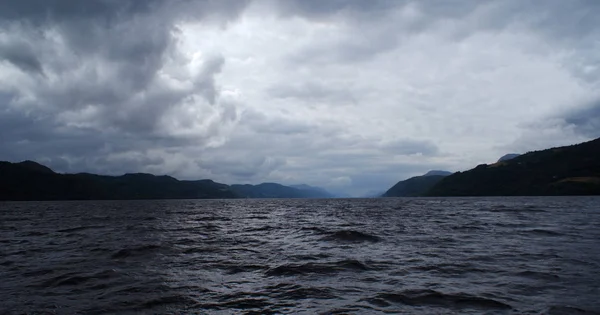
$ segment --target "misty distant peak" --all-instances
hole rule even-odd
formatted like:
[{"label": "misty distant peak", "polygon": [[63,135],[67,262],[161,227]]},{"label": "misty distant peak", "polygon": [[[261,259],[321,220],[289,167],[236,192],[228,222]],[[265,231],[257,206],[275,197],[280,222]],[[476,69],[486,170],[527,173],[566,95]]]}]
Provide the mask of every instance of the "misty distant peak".
[{"label": "misty distant peak", "polygon": [[514,153],[510,153],[501,157],[498,161],[499,162],[506,161],[517,157],[521,155],[520,154]]},{"label": "misty distant peak", "polygon": [[440,170],[430,170],[430,171],[423,175],[424,176],[448,176],[452,174],[452,172]]},{"label": "misty distant peak", "polygon": [[305,184],[298,184],[294,185],[290,185],[290,187],[301,190],[302,191],[312,192],[321,196],[326,197],[333,197],[334,195],[325,189],[320,187],[312,186]]}]

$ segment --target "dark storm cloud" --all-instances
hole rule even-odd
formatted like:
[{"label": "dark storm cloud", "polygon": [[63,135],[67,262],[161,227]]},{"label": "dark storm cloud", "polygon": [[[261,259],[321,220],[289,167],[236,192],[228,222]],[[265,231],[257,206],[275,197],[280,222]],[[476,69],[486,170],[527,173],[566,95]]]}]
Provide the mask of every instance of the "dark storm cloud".
[{"label": "dark storm cloud", "polygon": [[[166,149],[179,146],[185,143],[168,138],[160,138],[150,135],[142,136],[111,132],[104,132],[100,133],[94,129],[63,126],[49,117],[32,116],[25,113],[12,110],[2,110],[0,114],[0,143],[2,158],[15,161],[31,159],[46,163],[58,171],[77,172],[82,170],[117,173],[139,170],[143,166],[152,163],[125,163],[126,157],[121,157],[117,163],[111,163],[111,168],[107,169],[107,157],[114,153],[143,152],[148,148],[160,146]],[[132,158],[140,162],[151,162],[152,158],[145,157],[141,158],[134,154]],[[0,101],[6,101],[7,97],[0,95]]]},{"label": "dark storm cloud", "polygon": [[[534,120],[561,112],[543,128],[571,130],[587,137],[598,135],[598,102],[564,113],[552,100],[564,94],[587,100],[600,79],[598,29],[599,2],[593,1],[449,0],[414,1],[410,0],[256,0],[252,1],[180,0],[0,0],[0,160],[38,159],[59,170],[111,173],[142,171],[171,174],[190,179],[208,176],[223,181],[306,183],[358,191],[380,189],[378,182],[386,185],[433,168],[450,169],[464,156],[447,157],[449,149],[478,160],[489,145],[515,137],[514,124],[525,124],[524,102],[540,113],[526,119]],[[533,132],[532,144],[538,141],[538,132]]]},{"label": "dark storm cloud", "polygon": [[[130,150],[142,151],[158,146],[165,148],[187,144],[198,145],[218,131],[217,126],[236,119],[236,109],[229,104],[217,104],[219,96],[214,78],[221,70],[225,62],[222,56],[205,56],[202,64],[193,75],[182,65],[190,62],[176,50],[177,23],[186,20],[197,20],[219,16],[219,20],[226,21],[236,17],[246,4],[246,1],[208,1],[66,0],[27,0],[23,1],[0,1],[0,60],[12,64],[25,74],[0,85],[0,92],[4,91],[0,100],[0,131],[3,150],[0,159],[40,159],[65,155],[102,163],[99,157]],[[177,114],[189,103],[203,101],[214,108],[223,121],[211,121],[203,134],[198,134],[193,138],[175,134],[167,128],[188,129],[206,117]],[[173,88],[170,84],[174,78],[182,88]],[[171,79],[163,80],[164,72],[168,72]],[[173,117],[166,122],[161,121],[169,114]]]},{"label": "dark storm cloud", "polygon": [[154,5],[160,2],[156,0],[146,0],[142,1],[130,0],[91,0],[87,1],[71,0],[24,0],[18,1],[4,0],[0,2],[0,18],[6,20],[16,20],[21,21],[25,20],[37,24],[41,24],[45,23],[49,20],[78,20],[92,18],[116,18],[119,14],[124,15],[129,15],[141,12],[146,12]]}]

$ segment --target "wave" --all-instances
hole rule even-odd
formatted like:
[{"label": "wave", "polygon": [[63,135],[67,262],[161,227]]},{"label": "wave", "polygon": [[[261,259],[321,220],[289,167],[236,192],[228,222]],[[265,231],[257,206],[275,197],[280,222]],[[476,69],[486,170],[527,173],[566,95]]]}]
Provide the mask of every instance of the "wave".
[{"label": "wave", "polygon": [[361,232],[350,230],[342,230],[331,233],[325,237],[321,239],[327,241],[350,242],[379,242],[382,238],[372,235]]},{"label": "wave", "polygon": [[14,261],[6,260],[2,262],[0,262],[0,266],[8,267],[9,266],[13,265],[15,262]]},{"label": "wave", "polygon": [[[234,300],[226,301],[219,303],[208,303],[198,304],[197,307],[201,309],[211,309],[226,310],[230,311],[233,309],[263,309],[273,305],[265,298],[243,298]],[[266,312],[262,311],[255,314],[273,314],[270,312]],[[246,314],[251,314],[247,312]]]},{"label": "wave", "polygon": [[21,235],[26,237],[29,236],[43,236],[49,234],[45,232],[33,231],[29,231],[31,232],[27,232]]},{"label": "wave", "polygon": [[530,234],[544,236],[563,236],[564,234],[562,233],[550,230],[540,229],[531,229],[529,230],[523,230],[522,233],[526,234]]},{"label": "wave", "polygon": [[551,306],[542,314],[553,315],[600,315],[600,311],[591,311],[573,307],[561,306]]},{"label": "wave", "polygon": [[265,225],[265,226],[253,228],[248,228],[243,230],[243,232],[256,232],[265,231],[269,231],[277,229],[276,227],[269,225]]},{"label": "wave", "polygon": [[105,228],[105,226],[95,225],[91,225],[93,226],[82,226],[70,228],[62,229],[56,231],[62,233],[75,232],[90,229],[94,229]]},{"label": "wave", "polygon": [[281,283],[276,285],[265,288],[266,291],[269,292],[268,296],[278,299],[295,300],[305,299],[309,298],[316,299],[332,299],[338,297],[330,291],[332,290],[326,288],[308,287],[304,287],[300,285],[287,283]]},{"label": "wave", "polygon": [[263,270],[267,268],[267,267],[260,265],[237,265],[233,266],[228,266],[225,268],[221,268],[226,270],[225,273],[229,275],[230,275],[247,272],[253,272]]},{"label": "wave", "polygon": [[[109,279],[118,276],[118,271],[111,269],[97,272],[92,274],[88,274],[72,272],[68,272],[45,280],[40,283],[34,285],[34,287],[47,288],[59,287],[64,286],[77,286],[86,282],[94,280]],[[33,276],[41,276],[45,274],[50,274],[55,272],[51,270],[40,270],[42,271],[29,273]]]},{"label": "wave", "polygon": [[121,259],[130,257],[135,256],[139,256],[151,253],[153,253],[163,248],[161,247],[163,246],[152,244],[148,244],[150,245],[145,245],[137,247],[120,249],[118,251],[111,255],[112,260],[113,259]]},{"label": "wave", "polygon": [[231,221],[232,219],[227,217],[219,216],[201,216],[203,217],[198,217],[191,219],[194,221]]},{"label": "wave", "polygon": [[266,272],[266,276],[288,276],[308,274],[324,274],[337,273],[343,271],[362,271],[371,270],[366,265],[356,260],[343,260],[338,262],[326,263],[317,263],[295,264],[289,264],[283,265],[270,269]]},{"label": "wave", "polygon": [[186,305],[195,305],[200,304],[195,300],[188,296],[182,295],[172,295],[160,297],[146,301],[140,303],[139,308],[144,309],[151,308],[159,306],[163,306],[171,304]]},{"label": "wave", "polygon": [[220,248],[212,246],[209,247],[194,247],[183,249],[181,252],[184,254],[207,253],[214,253],[219,252],[222,250]]},{"label": "wave", "polygon": [[302,227],[300,230],[315,232],[318,234],[328,234],[329,232],[322,228],[316,227]]},{"label": "wave", "polygon": [[542,272],[528,271],[525,271],[517,273],[517,276],[529,278],[550,281],[555,281],[561,279],[558,275]]},{"label": "wave", "polygon": [[[473,308],[487,310],[487,309],[500,310],[509,310],[513,308],[509,305],[498,301],[465,294],[446,294],[431,290],[408,290],[398,293],[381,293],[376,295],[376,301],[384,301],[403,304],[413,306],[437,306],[460,309],[461,308]],[[383,306],[383,303],[379,302],[379,306]],[[371,298],[368,302],[374,302]]]},{"label": "wave", "polygon": [[443,263],[433,265],[423,265],[414,267],[411,269],[422,271],[433,272],[443,274],[456,275],[460,275],[473,272],[483,272],[487,271],[480,268],[476,268],[473,264],[467,263],[453,264]]}]

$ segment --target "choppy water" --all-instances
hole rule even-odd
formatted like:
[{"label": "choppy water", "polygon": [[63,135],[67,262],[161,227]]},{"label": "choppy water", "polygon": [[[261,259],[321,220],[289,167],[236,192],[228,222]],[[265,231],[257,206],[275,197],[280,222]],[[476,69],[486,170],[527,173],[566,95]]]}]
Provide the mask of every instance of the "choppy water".
[{"label": "choppy water", "polygon": [[486,198],[319,200],[223,200],[54,202],[0,203],[0,314],[112,314],[117,313],[280,314],[597,314],[600,310],[600,197],[571,197],[567,198]]}]

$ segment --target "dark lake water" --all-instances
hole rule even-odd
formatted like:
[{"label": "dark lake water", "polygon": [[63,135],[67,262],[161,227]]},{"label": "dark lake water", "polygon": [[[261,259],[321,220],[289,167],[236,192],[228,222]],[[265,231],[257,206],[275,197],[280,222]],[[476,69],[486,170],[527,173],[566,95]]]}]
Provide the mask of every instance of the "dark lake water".
[{"label": "dark lake water", "polygon": [[598,314],[600,310],[600,197],[553,197],[549,198],[469,198],[290,200],[208,200],[43,202],[0,203],[0,314],[367,314]]}]

